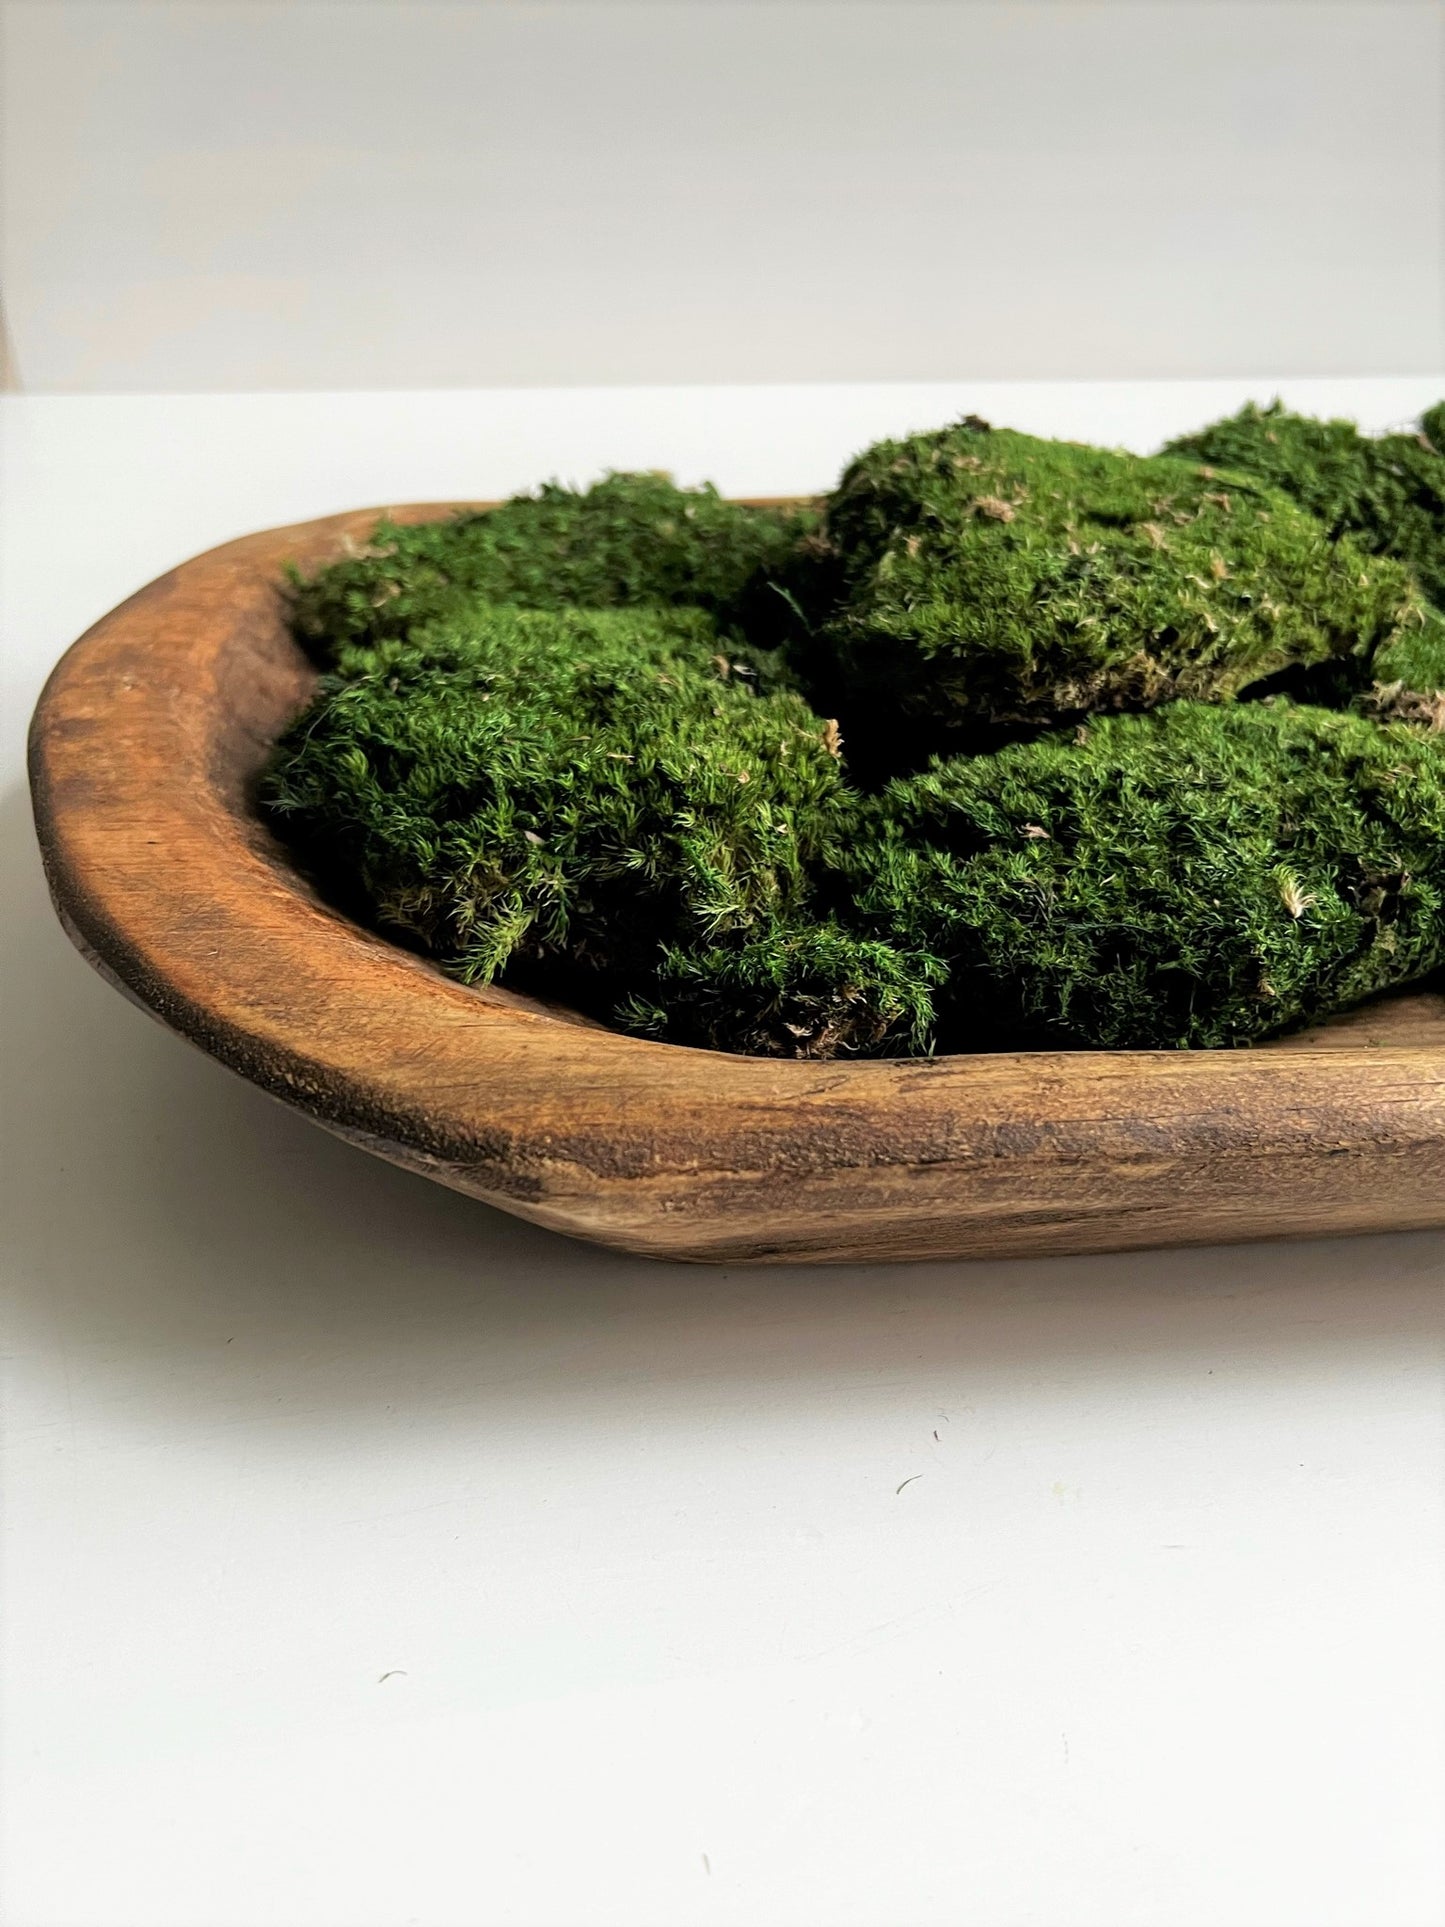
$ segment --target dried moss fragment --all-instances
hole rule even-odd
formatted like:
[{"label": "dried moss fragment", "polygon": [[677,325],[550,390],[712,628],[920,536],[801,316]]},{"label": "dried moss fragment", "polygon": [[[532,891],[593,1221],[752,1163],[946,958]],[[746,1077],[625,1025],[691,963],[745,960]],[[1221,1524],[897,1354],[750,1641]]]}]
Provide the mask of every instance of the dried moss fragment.
[{"label": "dried moss fragment", "polygon": [[1408,627],[1428,622],[1408,575],[1399,565],[1335,541],[1289,497],[1247,478],[1223,480],[1199,463],[1170,456],[1148,458],[999,431],[971,419],[952,428],[877,445],[855,460],[826,504],[826,533],[841,584],[839,606],[814,612],[826,669],[813,680],[843,707],[843,728],[857,739],[891,719],[899,764],[930,746],[985,746],[1000,738],[1110,710],[1141,710],[1178,698],[1222,701],[1290,667],[1370,657]]},{"label": "dried moss fragment", "polygon": [[1347,420],[1318,420],[1289,411],[1277,400],[1264,409],[1251,402],[1236,415],[1169,443],[1166,452],[1252,476],[1291,496],[1324,524],[1332,538],[1346,536],[1367,553],[1392,557],[1410,568],[1428,599],[1445,608],[1445,401],[1422,416],[1419,432],[1369,437]]},{"label": "dried moss fragment", "polygon": [[723,613],[758,592],[757,581],[771,568],[784,566],[799,535],[816,519],[815,511],[748,508],[722,499],[711,487],[681,489],[659,474],[614,474],[580,493],[553,483],[487,511],[409,527],[383,521],[366,548],[292,585],[292,622],[298,638],[325,665],[364,667],[366,649],[405,636],[422,623],[459,619],[479,603],[509,604],[536,609],[688,604]]},{"label": "dried moss fragment", "polygon": [[732,673],[711,621],[698,611],[530,611],[500,606],[374,646],[369,661],[331,679],[279,743],[263,784],[263,806],[320,879],[377,924],[418,944],[471,983],[501,977],[610,1016],[625,1002],[637,1027],[752,1049],[872,1047],[916,1020],[917,1006],[886,946],[796,927],[812,899],[811,867],[836,859],[856,810],[825,722],[791,693],[759,694]]},{"label": "dried moss fragment", "polygon": [[951,980],[936,1039],[942,1050],[1057,1044],[1114,1048],[1241,1045],[1270,1036],[1432,971],[1445,956],[1445,751],[1415,731],[1279,701],[1220,707],[1182,701],[1148,714],[1116,716],[976,759],[952,758],[890,786],[876,802],[876,844],[854,858],[860,907],[874,929],[904,950],[932,952],[947,962]]}]

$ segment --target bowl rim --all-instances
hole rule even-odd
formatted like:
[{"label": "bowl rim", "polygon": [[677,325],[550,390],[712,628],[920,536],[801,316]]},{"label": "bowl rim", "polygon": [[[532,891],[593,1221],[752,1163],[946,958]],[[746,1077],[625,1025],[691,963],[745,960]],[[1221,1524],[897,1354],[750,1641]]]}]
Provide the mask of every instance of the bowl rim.
[{"label": "bowl rim", "polygon": [[[316,675],[288,633],[280,584],[284,563],[311,568],[367,538],[382,515],[410,523],[492,505],[454,502],[359,510],[256,533],[206,551],[144,587],[89,629],[54,668],[31,722],[30,767],[38,834],[55,905],[74,942],[137,1003],[251,1081],[366,1148],[539,1222],[630,1250],[727,1260],[948,1256],[991,1250],[1094,1249],[1305,1228],[1363,1228],[1308,1179],[1308,1212],[1284,1183],[1276,1219],[1258,1208],[1261,1163],[1302,1176],[1325,1156],[1392,1171],[1393,1222],[1445,1222],[1434,1196],[1445,1138],[1445,1029],[1437,999],[1408,998],[1334,1028],[1239,1052],[1039,1052],[842,1062],[744,1057],[631,1037],[499,988],[468,988],[320,900],[252,809],[248,789],[277,726],[302,703]],[[1400,1183],[1400,1158],[1436,1160],[1430,1201]]]}]

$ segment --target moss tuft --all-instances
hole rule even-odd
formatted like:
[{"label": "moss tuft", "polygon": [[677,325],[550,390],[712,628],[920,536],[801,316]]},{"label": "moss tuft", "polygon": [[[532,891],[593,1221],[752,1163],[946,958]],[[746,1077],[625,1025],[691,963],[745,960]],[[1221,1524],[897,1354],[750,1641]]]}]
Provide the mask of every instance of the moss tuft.
[{"label": "moss tuft", "polygon": [[460,618],[481,602],[546,610],[687,604],[724,614],[734,607],[769,600],[762,583],[770,570],[784,568],[800,535],[817,520],[810,509],[753,509],[724,500],[711,487],[683,490],[658,474],[613,474],[581,493],[552,483],[491,510],[415,526],[382,522],[366,549],[292,585],[292,622],[299,640],[326,666],[364,666],[366,649],[408,635],[420,624]]},{"label": "moss tuft", "polygon": [[1279,1033],[1431,971],[1445,958],[1445,755],[1411,729],[1279,702],[1220,707],[1182,701],[1149,714],[1101,718],[1070,734],[1012,746],[988,757],[950,759],[890,786],[875,804],[875,842],[852,857],[860,908],[870,927],[902,948],[945,959],[951,976],[936,1041],[945,1050],[1056,1044],[1117,1048],[1241,1045]]},{"label": "moss tuft", "polygon": [[403,641],[376,644],[368,663],[326,681],[315,704],[281,739],[264,782],[263,806],[322,882],[388,931],[403,935],[472,983],[502,976],[607,1015],[626,1002],[636,1025],[702,1039],[746,1032],[747,1046],[805,1053],[815,1038],[832,1048],[879,1043],[918,1016],[887,947],[790,931],[812,896],[811,868],[836,858],[857,808],[836,752],[836,732],[792,693],[759,694],[734,674],[709,619],[699,611],[549,612],[487,607]]},{"label": "moss tuft", "polygon": [[1428,599],[1445,608],[1445,401],[1423,415],[1419,432],[1369,437],[1347,420],[1318,420],[1292,413],[1277,400],[1265,409],[1250,403],[1236,415],[1169,444],[1167,452],[1252,476],[1290,495],[1324,524],[1332,538],[1346,536],[1367,553],[1395,558],[1411,569]]},{"label": "moss tuft", "polygon": [[817,659],[808,668],[858,742],[890,723],[896,764],[917,764],[930,747],[984,747],[1004,737],[1110,710],[1142,710],[1179,697],[1221,702],[1286,669],[1344,659],[1367,660],[1405,628],[1429,621],[1403,568],[1336,542],[1288,497],[1246,478],[1222,479],[1201,464],[1173,457],[1142,457],[1000,431],[971,420],[950,429],[876,445],[855,460],[826,504],[826,531],[842,596],[836,609],[814,606]]},{"label": "moss tuft", "polygon": [[652,995],[628,999],[618,1014],[624,1028],[666,1041],[761,1055],[830,1058],[842,1054],[889,1054],[926,1051],[933,1030],[934,992],[945,976],[941,962],[924,952],[905,954],[885,940],[863,936],[830,916],[775,925],[744,945],[665,950]]}]

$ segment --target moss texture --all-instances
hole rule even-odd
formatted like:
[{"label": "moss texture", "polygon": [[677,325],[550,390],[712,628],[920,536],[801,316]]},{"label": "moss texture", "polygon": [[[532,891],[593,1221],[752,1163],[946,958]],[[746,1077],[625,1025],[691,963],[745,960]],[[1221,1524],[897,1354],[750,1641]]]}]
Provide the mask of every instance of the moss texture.
[{"label": "moss texture", "polygon": [[1170,443],[1167,452],[1254,477],[1290,495],[1323,523],[1332,538],[1347,536],[1368,553],[1399,559],[1413,572],[1428,599],[1445,608],[1445,401],[1425,413],[1418,432],[1369,437],[1348,420],[1317,420],[1292,413],[1277,401],[1263,409],[1251,403],[1234,416]]},{"label": "moss texture", "polygon": [[863,933],[818,907],[812,918],[770,924],[747,944],[665,949],[650,993],[632,996],[617,1008],[618,1022],[636,1033],[672,1042],[755,1054],[821,1058],[925,1052],[932,1046],[935,990],[946,978],[943,963],[931,954]]},{"label": "moss texture", "polygon": [[788,692],[758,693],[734,669],[702,611],[534,611],[496,606],[373,648],[368,659],[327,680],[316,703],[282,738],[264,781],[263,805],[321,880],[386,930],[403,935],[473,983],[502,975],[650,1032],[804,1054],[812,1048],[877,1047],[901,1028],[919,1028],[919,992],[885,943],[801,922],[813,898],[812,869],[835,862],[857,807],[843,776],[836,728]]},{"label": "moss texture", "polygon": [[[1445,958],[1445,626],[1400,559],[1364,548],[1273,485],[1290,479],[1177,454],[1145,459],[994,430],[974,420],[864,452],[819,513],[744,509],[653,476],[613,476],[580,494],[552,485],[488,513],[408,529],[385,524],[368,547],[292,588],[296,633],[328,671],[316,701],[282,738],[262,783],[265,812],[333,897],[470,982],[506,981],[659,1040],[758,1053],[816,1057],[1029,1046],[1161,1047],[1246,1045],[1430,972]],[[1396,502],[1337,424],[1303,424],[1326,435],[1265,442],[1279,465],[1326,445],[1383,530]],[[1394,548],[1418,568],[1425,537],[1403,511]],[[1268,411],[1218,427],[1234,431],[1297,421]],[[1406,470],[1411,513],[1428,508],[1417,462]]]},{"label": "moss texture", "polygon": [[660,475],[614,474],[580,493],[554,483],[488,511],[410,527],[383,521],[367,548],[292,586],[294,632],[318,659],[329,666],[364,665],[364,650],[407,635],[421,624],[462,617],[480,603],[501,603],[542,610],[688,604],[724,615],[772,600],[765,586],[769,571],[786,567],[796,542],[818,519],[813,509],[753,509],[723,500],[711,487],[686,491]]},{"label": "moss texture", "polygon": [[931,952],[946,962],[950,984],[936,1039],[944,1050],[1056,1043],[1105,1047],[1228,1046],[1262,1039],[1429,972],[1445,958],[1445,758],[1432,741],[1406,728],[1280,701],[1227,707],[1181,702],[1149,714],[1100,718],[1074,731],[971,759],[953,758],[891,786],[875,804],[876,846],[853,862],[860,906],[874,928],[901,946]]},{"label": "moss texture", "polygon": [[812,664],[814,683],[842,710],[845,729],[860,740],[892,722],[895,762],[953,741],[967,747],[1108,710],[1143,710],[1177,697],[1221,701],[1283,671],[1345,659],[1364,662],[1404,632],[1432,624],[1404,568],[1336,541],[1287,496],[1249,479],[1222,480],[1205,465],[1175,457],[1146,458],[989,429],[972,419],[949,429],[875,446],[852,463],[826,504],[826,533],[834,558],[832,577],[820,566],[819,589],[842,585],[839,607],[813,607],[822,670]]}]

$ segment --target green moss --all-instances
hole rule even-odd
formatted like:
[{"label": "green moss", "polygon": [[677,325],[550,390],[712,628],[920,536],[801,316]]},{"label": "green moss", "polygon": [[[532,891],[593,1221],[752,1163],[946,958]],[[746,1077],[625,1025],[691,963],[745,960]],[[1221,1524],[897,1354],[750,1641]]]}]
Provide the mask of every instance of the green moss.
[{"label": "green moss", "polygon": [[1145,709],[1178,697],[1221,701],[1291,667],[1370,657],[1407,627],[1428,621],[1404,569],[1335,541],[1288,497],[1247,479],[1220,480],[1206,466],[1174,457],[1146,458],[1000,431],[971,420],[953,428],[877,445],[854,461],[827,502],[825,524],[842,601],[812,611],[825,668],[809,663],[811,676],[859,744],[889,722],[895,763],[951,742],[970,747],[1101,711]]},{"label": "green moss", "polygon": [[323,883],[373,922],[423,947],[469,982],[517,982],[611,1016],[624,1003],[635,1026],[715,1042],[745,1034],[748,1047],[806,1052],[819,1036],[829,1049],[880,1041],[916,1019],[916,1007],[885,944],[828,943],[818,929],[793,930],[812,898],[811,867],[835,859],[857,809],[838,760],[836,730],[789,693],[760,694],[734,675],[708,618],[698,611],[545,612],[497,607],[375,647],[368,663],[326,680],[316,702],[283,736],[263,782],[263,806]]},{"label": "green moss", "polygon": [[1393,558],[1411,570],[1433,609],[1419,607],[1365,659],[1334,679],[1295,685],[1304,692],[1340,706],[1351,701],[1364,713],[1438,731],[1445,722],[1445,622],[1436,611],[1445,607],[1445,401],[1423,414],[1419,432],[1367,437],[1351,421],[1314,419],[1291,412],[1276,401],[1264,409],[1250,403],[1237,414],[1169,444],[1169,451],[1236,473],[1247,474],[1285,492],[1321,521],[1333,539],[1345,538],[1372,555]]},{"label": "green moss", "polygon": [[1277,401],[1264,409],[1250,403],[1236,415],[1168,444],[1168,452],[1252,476],[1287,493],[1324,524],[1332,537],[1347,536],[1368,553],[1396,558],[1412,570],[1427,597],[1445,608],[1445,401],[1426,413],[1419,432],[1369,437],[1348,420],[1318,420],[1294,414]]},{"label": "green moss", "polygon": [[[1144,459],[990,430],[973,421],[862,455],[817,515],[744,510],[653,476],[615,476],[580,495],[552,486],[485,515],[381,532],[371,546],[293,589],[296,629],[331,674],[278,746],[261,786],[266,814],[335,899],[470,982],[502,981],[597,1014],[640,1035],[704,1047],[809,1057],[1029,1046],[1153,1047],[1246,1045],[1432,971],[1445,960],[1445,742],[1445,625],[1396,560],[1367,554],[1262,480],[1175,455]],[[911,777],[933,745],[968,748]]]},{"label": "green moss", "polygon": [[892,785],[875,804],[876,843],[854,849],[859,906],[874,930],[907,951],[932,952],[947,961],[951,977],[937,1040],[943,1050],[1057,1043],[1111,1048],[1238,1045],[1267,1037],[1429,972],[1445,959],[1445,751],[1411,730],[1282,702],[1217,707],[1183,701],[1147,715],[1117,716],[977,759],[954,758]]},{"label": "green moss", "polygon": [[945,979],[943,964],[926,952],[905,953],[886,940],[864,936],[819,911],[814,920],[775,924],[744,945],[665,950],[652,995],[631,997],[620,1009],[619,1020],[632,1031],[667,1041],[755,1054],[827,1058],[841,1054],[890,1054],[926,1051],[933,1030],[935,988]]},{"label": "green moss", "polygon": [[1375,653],[1370,664],[1372,682],[1378,687],[1393,686],[1415,692],[1439,692],[1445,689],[1445,621],[1430,620],[1408,624]]},{"label": "green moss", "polygon": [[798,537],[817,517],[811,510],[751,509],[724,500],[710,487],[685,491],[659,475],[614,474],[581,493],[551,483],[489,511],[409,527],[383,521],[366,549],[292,585],[294,631],[320,661],[341,667],[365,665],[365,651],[383,641],[404,637],[420,624],[461,617],[480,603],[506,603],[535,609],[690,604],[721,614],[768,598],[762,583],[770,569],[784,566]]}]

